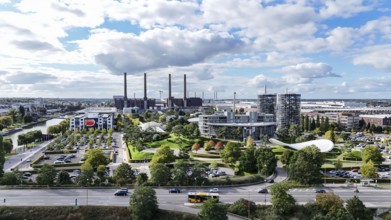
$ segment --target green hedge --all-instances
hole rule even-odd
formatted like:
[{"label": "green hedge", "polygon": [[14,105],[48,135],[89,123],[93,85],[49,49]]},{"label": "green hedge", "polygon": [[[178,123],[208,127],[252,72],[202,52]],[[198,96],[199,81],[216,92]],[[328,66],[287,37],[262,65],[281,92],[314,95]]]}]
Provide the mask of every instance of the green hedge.
[{"label": "green hedge", "polygon": [[261,175],[255,174],[257,175],[245,176],[230,176],[220,177],[210,178],[209,181],[209,185],[217,186],[222,185],[230,185],[245,184],[261,182],[263,181],[263,177]]},{"label": "green hedge", "polygon": [[31,165],[37,164],[39,161],[43,159],[44,155],[42,155],[36,159],[32,161]]},{"label": "green hedge", "polygon": [[[80,166],[84,163],[67,163],[63,164],[49,164],[55,167],[65,167],[76,166]],[[45,164],[33,164],[32,167],[35,168],[40,168]]]},{"label": "green hedge", "polygon": [[[48,220],[71,219],[84,219],[88,220],[97,219],[130,219],[131,214],[128,207],[121,207],[99,206],[47,206],[35,207],[31,206],[21,207],[13,207],[5,206],[0,208],[0,219],[18,219],[41,220]],[[194,220],[198,219],[197,215],[186,213],[173,211],[163,210],[158,210],[154,219],[159,220]]]},{"label": "green hedge", "polygon": [[190,155],[194,157],[209,158],[221,158],[220,155],[206,154],[201,154],[190,152]]},{"label": "green hedge", "polygon": [[[76,153],[78,151],[74,150],[61,150],[57,151],[45,151],[44,154],[65,154],[69,153],[68,154],[72,153]],[[66,152],[68,153],[65,153]]]}]

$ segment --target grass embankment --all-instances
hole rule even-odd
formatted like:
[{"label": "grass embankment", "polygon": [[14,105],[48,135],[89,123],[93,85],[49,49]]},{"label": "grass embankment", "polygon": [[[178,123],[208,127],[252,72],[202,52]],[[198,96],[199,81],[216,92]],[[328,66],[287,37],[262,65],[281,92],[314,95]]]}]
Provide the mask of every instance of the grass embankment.
[{"label": "grass embankment", "polygon": [[[125,207],[85,206],[75,207],[54,207],[0,207],[0,219],[15,220],[25,219],[32,220],[61,220],[65,219],[78,220],[124,220],[131,220],[129,208]],[[197,219],[197,216],[191,214],[178,212],[167,211],[163,210],[159,210],[159,211],[156,215],[155,219],[160,220],[178,220],[182,219],[189,220],[193,220]]]},{"label": "grass embankment", "polygon": [[129,143],[128,144],[128,148],[130,155],[130,159],[133,160],[145,160],[152,159],[153,153],[149,152],[141,152],[139,151]]}]

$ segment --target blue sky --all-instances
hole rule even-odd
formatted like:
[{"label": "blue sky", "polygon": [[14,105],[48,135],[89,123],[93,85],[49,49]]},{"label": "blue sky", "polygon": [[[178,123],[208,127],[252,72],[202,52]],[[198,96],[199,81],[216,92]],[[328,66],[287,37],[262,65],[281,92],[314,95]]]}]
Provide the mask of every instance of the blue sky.
[{"label": "blue sky", "polygon": [[0,0],[0,30],[2,34],[0,45],[0,97],[77,97],[106,98],[123,94],[122,86],[123,72],[128,72],[128,96],[142,97],[142,76],[144,72],[148,74],[148,97],[159,98],[159,91],[163,91],[162,97],[167,97],[168,74],[172,74],[174,96],[181,97],[183,93],[183,74],[187,74],[188,90],[191,94],[204,92],[206,98],[212,98],[215,90],[219,92],[219,98],[232,98],[235,91],[238,98],[254,98],[262,92],[265,83],[270,93],[294,92],[302,94],[303,98],[341,99],[346,98],[390,98],[391,92],[391,2],[387,0],[235,0],[191,0],[173,1],[153,0],[124,1],[102,0],[39,0],[22,0],[18,1]]}]

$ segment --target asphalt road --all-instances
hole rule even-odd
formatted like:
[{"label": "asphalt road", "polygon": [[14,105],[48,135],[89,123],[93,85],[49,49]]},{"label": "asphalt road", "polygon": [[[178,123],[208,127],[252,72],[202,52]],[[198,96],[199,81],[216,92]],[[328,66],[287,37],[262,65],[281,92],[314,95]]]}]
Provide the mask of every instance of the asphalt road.
[{"label": "asphalt road", "polygon": [[[69,206],[75,205],[76,199],[78,205],[87,205],[88,198],[88,205],[111,206],[127,206],[129,203],[129,196],[114,196],[114,189],[86,189],[6,189],[0,190],[0,203],[3,202],[3,205],[18,206],[58,206],[62,205]],[[338,195],[343,199],[346,200],[356,195],[369,207],[391,207],[391,190],[367,188],[360,188],[360,193],[354,193],[352,189],[333,188],[335,189],[326,189],[327,192],[333,192]],[[245,198],[260,204],[264,204],[266,199],[266,203],[270,204],[271,198],[269,194],[258,194],[257,191],[244,187],[239,187],[235,188],[220,188],[220,201],[223,203],[232,203],[241,198]],[[187,201],[187,192],[192,191],[207,191],[210,189],[206,188],[204,189],[182,189],[182,193],[178,194],[170,194],[167,189],[156,189],[159,205],[168,207],[173,206],[179,208],[188,206]],[[300,204],[308,202],[314,201],[316,194],[313,189],[292,189],[290,192]]]}]

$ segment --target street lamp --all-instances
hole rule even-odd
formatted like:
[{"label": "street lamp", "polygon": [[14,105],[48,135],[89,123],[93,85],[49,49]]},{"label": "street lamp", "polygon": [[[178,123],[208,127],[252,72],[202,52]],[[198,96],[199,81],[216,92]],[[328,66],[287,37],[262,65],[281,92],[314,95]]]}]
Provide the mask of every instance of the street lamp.
[{"label": "street lamp", "polygon": [[250,197],[251,193],[250,195],[251,190],[249,190],[248,193],[248,218],[250,218]]},{"label": "street lamp", "polygon": [[[266,207],[266,194],[268,193],[264,193],[265,197],[264,195],[264,201]],[[267,182],[265,179],[265,189],[267,189]]]},{"label": "street lamp", "polygon": [[86,206],[88,206],[88,188],[89,180],[87,177],[87,183],[86,196]]}]

